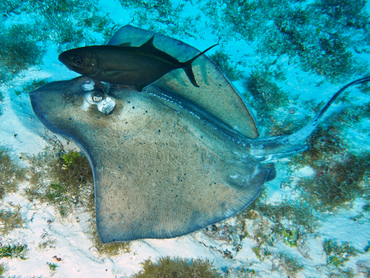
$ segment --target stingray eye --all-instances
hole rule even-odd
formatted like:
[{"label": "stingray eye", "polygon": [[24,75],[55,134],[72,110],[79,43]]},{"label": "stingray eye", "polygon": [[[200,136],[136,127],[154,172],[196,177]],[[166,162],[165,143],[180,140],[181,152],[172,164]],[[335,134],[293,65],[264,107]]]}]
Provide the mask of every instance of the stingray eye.
[{"label": "stingray eye", "polygon": [[115,99],[103,93],[104,92],[94,91],[90,91],[85,94],[85,101],[81,108],[86,111],[88,110],[89,105],[96,105],[99,112],[100,112],[106,115],[110,114],[112,112],[116,105]]},{"label": "stingray eye", "polygon": [[72,61],[76,66],[81,66],[83,63],[83,59],[81,57],[77,56],[75,56]]},{"label": "stingray eye", "polygon": [[97,92],[92,96],[92,100],[96,103],[101,102],[104,98],[103,94],[102,94],[98,92]]}]

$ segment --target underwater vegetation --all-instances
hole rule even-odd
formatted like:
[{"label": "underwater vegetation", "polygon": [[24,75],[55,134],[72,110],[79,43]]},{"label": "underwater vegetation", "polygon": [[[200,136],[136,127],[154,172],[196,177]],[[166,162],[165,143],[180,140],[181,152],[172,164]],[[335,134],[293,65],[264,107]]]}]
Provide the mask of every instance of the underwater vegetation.
[{"label": "underwater vegetation", "polygon": [[[31,165],[31,186],[27,191],[27,195],[30,200],[34,199],[53,204],[58,208],[60,215],[64,217],[68,216],[73,209],[77,206],[82,205],[92,210],[94,206],[93,184],[91,168],[86,157],[77,152],[73,151],[67,152],[64,149],[60,148],[52,151],[47,150],[37,156],[27,157]],[[45,178],[46,174],[49,178],[46,182]]]},{"label": "underwater vegetation", "polygon": [[332,264],[336,267],[343,266],[346,261],[349,261],[350,257],[355,256],[359,253],[361,252],[352,246],[347,242],[340,244],[330,239],[329,240],[325,240],[323,244],[324,250],[327,256],[327,260],[328,264]]},{"label": "underwater vegetation", "polygon": [[[229,0],[223,2],[227,5],[223,10],[225,20],[231,24],[234,30],[242,35],[246,41],[252,42],[260,39],[257,49],[263,54],[278,56],[287,54],[292,62],[299,64],[303,70],[324,76],[331,80],[340,80],[344,77],[348,77],[356,72],[360,74],[363,69],[359,62],[354,60],[352,53],[349,48],[355,46],[357,51],[362,52],[364,47],[369,41],[369,35],[367,31],[368,17],[364,11],[366,1],[348,0],[344,1],[334,0],[323,0],[308,4],[303,1],[294,1],[290,0],[280,1],[254,1]],[[344,27],[346,28],[346,32],[337,32]],[[357,34],[351,37],[351,32]]]},{"label": "underwater vegetation", "polygon": [[189,260],[181,258],[171,258],[167,256],[159,259],[158,262],[154,263],[149,259],[143,262],[143,270],[133,276],[136,278],[141,278],[176,277],[180,277],[215,278],[219,276],[216,270],[214,270],[212,264],[208,260],[194,259]]},{"label": "underwater vegetation", "polygon": [[162,16],[167,16],[167,12],[171,10],[172,6],[171,1],[167,0],[161,0],[157,1],[151,0],[146,1],[128,0],[120,0],[121,5],[128,7],[143,8],[148,11],[158,13],[159,16],[164,17]]},{"label": "underwater vegetation", "polygon": [[47,263],[51,271],[56,271],[56,270],[58,266],[57,264],[48,262],[49,263]]},{"label": "underwater vegetation", "polygon": [[48,83],[46,79],[34,79],[34,80],[27,82],[26,82],[22,85],[22,89],[18,89],[14,91],[15,95],[19,96],[20,94],[24,92],[28,92],[36,89],[37,88],[42,86]]},{"label": "underwater vegetation", "polygon": [[17,24],[8,28],[0,27],[4,29],[0,43],[0,61],[5,70],[6,75],[1,77],[0,83],[5,82],[5,78],[9,78],[30,66],[37,65],[40,61],[44,52],[43,47],[38,42],[40,39],[40,35],[38,32],[34,32],[34,28],[25,24]]},{"label": "underwater vegetation", "polygon": [[215,53],[209,56],[210,59],[218,65],[224,74],[228,77],[230,81],[234,81],[240,79],[242,75],[242,71],[237,70],[234,65],[230,62],[230,57],[225,53],[221,51],[216,51]]},{"label": "underwater vegetation", "polygon": [[316,177],[303,179],[299,184],[304,193],[311,195],[309,199],[314,209],[326,211],[346,206],[350,207],[356,198],[364,196],[368,188],[364,188],[363,179],[369,175],[368,170],[370,167],[370,153],[364,153],[357,156],[353,154],[348,154],[342,157],[342,161],[320,165]]},{"label": "underwater vegetation", "polygon": [[[261,113],[267,113],[279,107],[286,106],[288,101],[288,94],[280,89],[271,79],[269,75],[265,71],[265,73],[253,71],[246,81],[245,84],[246,88],[251,95],[254,99],[253,103],[257,111],[261,111]],[[258,118],[262,118],[266,115],[262,114]]]},{"label": "underwater vegetation", "polygon": [[279,263],[278,268],[280,268],[282,269],[282,273],[284,273],[288,275],[288,277],[295,277],[295,275],[304,269],[304,265],[298,261],[298,259],[292,256],[285,253],[280,253],[279,257]]},{"label": "underwater vegetation", "polygon": [[27,246],[25,245],[7,245],[3,246],[0,242],[0,259],[3,258],[7,257],[10,258],[19,258],[23,260],[25,260],[25,254],[27,250]]},{"label": "underwater vegetation", "polygon": [[[58,1],[12,0],[5,0],[0,3],[0,13],[4,18],[1,24],[2,32],[2,39],[0,43],[0,65],[7,70],[0,73],[0,83],[10,80],[14,75],[31,66],[39,64],[45,51],[44,43],[50,41],[57,43],[60,48],[66,48],[90,41],[85,36],[87,30],[102,33],[113,28],[107,28],[111,23],[110,18],[99,12],[96,6],[81,0],[63,1]],[[17,17],[22,17],[21,23],[28,19],[26,23],[4,25],[7,19],[15,21]]]},{"label": "underwater vegetation", "polygon": [[6,266],[4,264],[0,263],[0,276],[1,278],[6,276],[3,276],[3,274],[4,274],[6,270]]},{"label": "underwater vegetation", "polygon": [[307,112],[303,115],[296,113],[299,115],[294,115],[296,109],[297,99],[290,96],[289,93],[281,89],[277,84],[277,80],[285,80],[285,78],[279,71],[275,71],[264,69],[258,69],[252,71],[249,77],[244,82],[244,91],[243,96],[247,101],[256,111],[257,116],[256,120],[258,123],[260,133],[262,137],[274,136],[278,136],[292,133],[292,131],[302,128],[307,121]]},{"label": "underwater vegetation", "polygon": [[316,173],[313,177],[302,178],[299,182],[297,188],[301,189],[303,198],[317,211],[332,211],[339,208],[346,207],[351,207],[354,201],[360,197],[365,198],[369,202],[368,185],[367,180],[369,176],[370,160],[370,153],[365,151],[361,152],[355,152],[351,150],[349,144],[342,135],[345,129],[359,122],[368,117],[367,103],[359,107],[349,108],[343,110],[332,118],[329,123],[321,125],[318,129],[314,131],[308,141],[308,149],[304,152],[293,157],[291,165],[296,164],[312,167]]},{"label": "underwater vegetation", "polygon": [[0,227],[1,235],[6,236],[12,230],[18,228],[22,228],[26,222],[26,219],[23,218],[20,212],[21,207],[18,205],[13,205],[12,208],[6,209],[1,209],[0,212]]},{"label": "underwater vegetation", "polygon": [[122,6],[122,7],[131,9],[135,10],[131,14],[131,23],[137,26],[149,26],[148,30],[154,30],[158,32],[160,31],[164,34],[176,34],[180,33],[185,34],[189,34],[189,30],[194,29],[189,27],[193,24],[189,18],[184,19],[180,15],[185,4],[186,3],[174,3],[169,0],[158,0],[160,1],[152,0],[141,1],[133,0],[119,0]]},{"label": "underwater vegetation", "polygon": [[6,149],[0,147],[0,199],[2,199],[5,195],[16,191],[19,183],[25,179],[24,173],[24,169],[20,168],[11,158],[8,153]]}]

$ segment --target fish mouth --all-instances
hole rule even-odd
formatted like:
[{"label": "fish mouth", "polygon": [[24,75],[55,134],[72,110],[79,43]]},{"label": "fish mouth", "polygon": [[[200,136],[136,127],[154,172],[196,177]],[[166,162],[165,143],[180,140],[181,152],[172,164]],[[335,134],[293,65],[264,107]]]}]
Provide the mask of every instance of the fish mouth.
[{"label": "fish mouth", "polygon": [[61,63],[65,65],[69,70],[73,70],[70,66],[68,62],[67,64],[67,60],[68,60],[65,54],[64,53],[60,53],[62,54],[59,54],[58,59]]},{"label": "fish mouth", "polygon": [[64,53],[61,53],[60,55],[59,53],[58,60],[64,64],[65,64],[65,57]]},{"label": "fish mouth", "polygon": [[68,61],[68,57],[63,53],[62,53],[58,56],[58,60],[63,64],[71,71],[75,71],[75,69],[71,64],[66,61]]}]

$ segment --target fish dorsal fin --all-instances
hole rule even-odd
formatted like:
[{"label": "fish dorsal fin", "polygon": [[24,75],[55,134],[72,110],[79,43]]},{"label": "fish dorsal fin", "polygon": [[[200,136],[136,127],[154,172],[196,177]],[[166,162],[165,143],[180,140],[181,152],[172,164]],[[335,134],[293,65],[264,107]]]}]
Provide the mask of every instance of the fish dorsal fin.
[{"label": "fish dorsal fin", "polygon": [[178,68],[181,67],[181,62],[180,64],[179,60],[165,52],[160,50],[154,46],[154,37],[157,35],[153,35],[150,39],[140,46],[139,48],[146,52],[161,58],[167,61],[172,63],[174,68]]},{"label": "fish dorsal fin", "polygon": [[[165,95],[174,100],[191,109],[196,110],[205,117],[212,120],[225,130],[235,136],[240,136],[244,138],[254,139],[258,137],[258,132],[254,120],[240,96],[221,71],[213,62],[204,55],[200,55],[192,64],[192,68],[199,87],[194,87],[188,80],[186,73],[182,70],[171,71],[144,89],[153,93]],[[156,49],[156,54],[164,55],[178,61],[188,61],[200,53],[200,51],[178,40],[128,25],[126,25],[117,31],[108,44],[111,45],[118,45],[124,42],[131,41],[133,47],[141,47],[150,45],[151,49]],[[155,47],[153,44],[155,34]]]},{"label": "fish dorsal fin", "polygon": [[154,43],[153,43],[155,35],[153,35],[149,40],[140,46],[140,48],[150,50],[157,50],[157,48],[155,48]]}]

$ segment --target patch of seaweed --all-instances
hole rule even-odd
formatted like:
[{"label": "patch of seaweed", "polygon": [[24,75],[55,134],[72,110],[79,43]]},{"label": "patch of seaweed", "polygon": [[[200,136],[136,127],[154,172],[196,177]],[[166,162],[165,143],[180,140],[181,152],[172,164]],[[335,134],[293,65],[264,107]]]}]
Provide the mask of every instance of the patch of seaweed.
[{"label": "patch of seaweed", "polygon": [[324,13],[331,19],[336,22],[336,25],[340,25],[348,27],[353,27],[357,29],[365,28],[368,22],[368,18],[365,12],[366,4],[366,0],[320,0],[315,3],[316,7]]},{"label": "patch of seaweed", "polygon": [[286,105],[288,101],[288,94],[284,92],[271,80],[266,72],[253,72],[247,80],[245,84],[247,90],[252,96],[254,100],[254,105],[256,105],[256,110],[265,113],[269,112],[278,108]]},{"label": "patch of seaweed", "polygon": [[208,260],[194,259],[189,260],[180,258],[171,258],[167,256],[159,259],[157,263],[154,263],[149,259],[143,262],[143,270],[133,276],[136,278],[146,278],[169,277],[188,277],[211,278],[215,278],[219,276],[216,270],[214,270],[212,264]]},{"label": "patch of seaweed", "polygon": [[7,257],[10,258],[19,258],[23,260],[25,260],[25,254],[27,250],[27,246],[25,245],[7,245],[3,246],[0,242],[0,259],[3,258]]},{"label": "patch of seaweed", "polygon": [[365,196],[367,190],[363,181],[365,177],[369,175],[368,169],[370,169],[370,154],[366,153],[355,155],[350,153],[341,157],[341,161],[332,162],[320,165],[320,167],[316,169],[317,173],[314,178],[306,178],[301,180],[298,185],[304,193],[306,199],[316,210],[323,211],[331,211],[338,208],[345,207],[351,207],[356,198]]},{"label": "patch of seaweed", "polygon": [[26,92],[27,93],[37,89],[38,88],[42,86],[47,84],[48,82],[45,80],[47,79],[35,79],[31,81],[24,84],[23,85],[21,90],[15,90],[15,95],[17,95],[17,96],[24,92]]},{"label": "patch of seaweed", "polygon": [[323,244],[324,250],[327,256],[327,263],[330,264],[334,265],[336,267],[344,266],[344,263],[350,259],[350,257],[355,256],[359,253],[360,253],[360,250],[358,250],[352,246],[347,242],[343,242],[342,244],[339,244],[331,239],[327,240],[325,240]]},{"label": "patch of seaweed", "polygon": [[216,51],[215,53],[209,56],[209,57],[212,61],[216,63],[226,76],[232,81],[233,81],[237,80],[241,78],[242,72],[235,69],[235,65],[230,64],[230,57],[225,53],[221,51]]},{"label": "patch of seaweed", "polygon": [[94,209],[93,178],[91,169],[87,158],[78,152],[67,152],[60,146],[53,150],[48,149],[36,156],[28,157],[30,162],[31,180],[31,186],[26,193],[30,200],[37,199],[41,201],[54,204],[57,208],[61,216],[66,216],[77,206],[84,205],[91,213]]},{"label": "patch of seaweed", "polygon": [[0,185],[1,183],[0,192],[0,200],[7,194],[16,191],[19,183],[23,181],[25,178],[24,174],[24,170],[17,165],[13,162],[8,153],[8,151],[0,147]]},{"label": "patch of seaweed", "polygon": [[[358,2],[353,0],[342,1],[338,0],[322,0],[308,5],[302,1],[287,0],[283,1],[258,1],[230,0],[225,2],[224,15],[224,20],[230,23],[235,31],[239,33],[248,41],[254,42],[260,40],[257,48],[261,55],[265,54],[279,56],[285,54],[289,55],[291,63],[299,63],[303,70],[316,73],[334,81],[340,80],[344,77],[352,76],[354,72],[361,73],[364,69],[359,61],[355,60],[352,55],[351,48],[361,49],[370,39],[367,31],[368,17],[365,11],[365,1]],[[356,36],[352,37],[345,32],[339,32],[344,28],[349,32],[355,33],[363,39],[360,40]]]},{"label": "patch of seaweed", "polygon": [[6,72],[12,74],[12,75],[16,74],[30,66],[38,64],[40,61],[45,50],[37,43],[40,39],[38,32],[34,32],[33,28],[27,25],[17,24],[3,30],[3,37],[0,43],[0,59],[2,64],[6,70]]},{"label": "patch of seaweed", "polygon": [[9,210],[4,209],[0,210],[0,225],[1,235],[6,235],[12,230],[18,228],[22,228],[27,220],[22,217],[22,216],[20,212],[21,207],[17,205],[12,207],[14,208],[12,209],[7,209]]},{"label": "patch of seaweed", "polygon": [[0,59],[7,72],[13,74],[13,75],[30,66],[35,65],[39,63],[43,54],[44,50],[37,42],[40,40],[39,34],[33,30],[33,28],[27,25],[19,24],[13,25],[3,31],[3,38],[0,42]]}]

